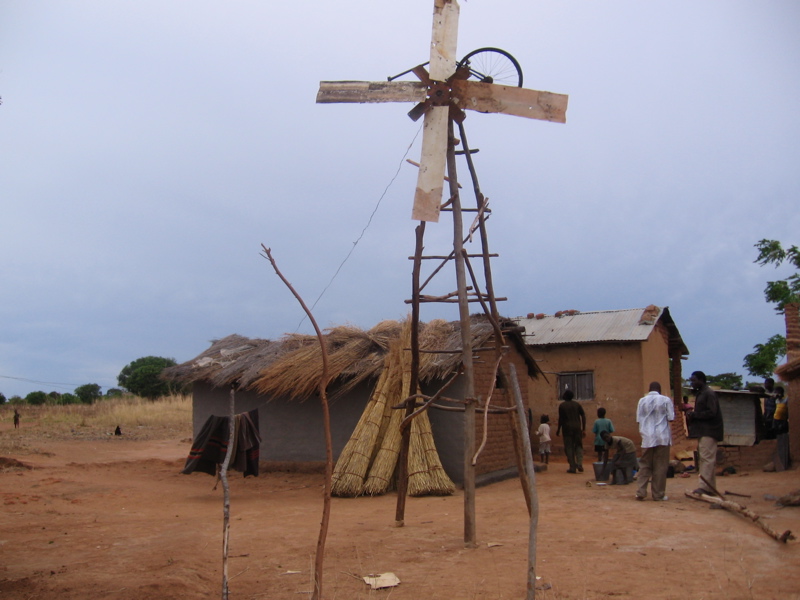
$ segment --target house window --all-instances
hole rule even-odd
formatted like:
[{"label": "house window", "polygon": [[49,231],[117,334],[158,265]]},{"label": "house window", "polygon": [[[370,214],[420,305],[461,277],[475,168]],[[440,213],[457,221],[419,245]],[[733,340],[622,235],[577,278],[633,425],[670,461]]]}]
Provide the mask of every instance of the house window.
[{"label": "house window", "polygon": [[572,373],[559,373],[558,378],[559,399],[561,399],[565,390],[570,389],[574,394],[574,399],[586,401],[594,399],[594,381],[593,372],[574,372]]}]

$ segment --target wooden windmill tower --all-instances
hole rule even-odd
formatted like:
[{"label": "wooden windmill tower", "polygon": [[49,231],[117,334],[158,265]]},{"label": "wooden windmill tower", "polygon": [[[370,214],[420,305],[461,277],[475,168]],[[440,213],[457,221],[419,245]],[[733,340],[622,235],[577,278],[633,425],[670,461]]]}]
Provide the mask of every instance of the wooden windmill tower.
[{"label": "wooden windmill tower", "polygon": [[[412,297],[412,336],[418,331],[420,301],[458,301],[462,333],[462,357],[468,402],[465,411],[465,543],[475,543],[474,508],[474,468],[472,463],[475,441],[475,403],[468,400],[475,398],[472,364],[469,301],[479,301],[490,318],[498,317],[491,280],[488,245],[484,223],[488,212],[484,198],[479,189],[463,127],[464,110],[505,114],[562,123],[566,121],[567,96],[494,83],[491,79],[472,80],[469,65],[456,59],[459,7],[457,0],[434,0],[433,22],[428,69],[422,64],[410,70],[420,81],[322,81],[317,96],[317,103],[415,102],[408,116],[415,120],[424,115],[421,156],[411,219],[421,222],[417,228]],[[449,257],[456,265],[457,292],[433,299],[421,296],[420,268],[422,257],[422,241],[426,222],[438,222],[441,210],[446,168],[449,176],[449,199],[445,204],[452,213],[454,221],[454,244]],[[464,240],[461,205],[455,169],[454,122],[458,125],[462,149],[468,161],[478,204],[475,229],[480,230],[483,252],[477,256],[483,259],[485,293],[479,292],[473,276],[473,286],[467,286],[467,268],[474,275],[462,246]],[[404,505],[404,460],[401,454],[397,521],[402,524]],[[416,390],[419,350],[416,338],[412,337],[412,390]],[[409,418],[417,405],[413,397],[406,405]],[[502,335],[498,335],[498,344],[502,344]]]}]

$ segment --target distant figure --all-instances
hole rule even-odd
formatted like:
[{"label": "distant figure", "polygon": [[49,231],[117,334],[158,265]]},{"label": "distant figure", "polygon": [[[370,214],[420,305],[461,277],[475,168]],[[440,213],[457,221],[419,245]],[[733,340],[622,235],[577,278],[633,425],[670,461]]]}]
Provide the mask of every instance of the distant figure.
[{"label": "distant figure", "polygon": [[121,436],[122,434],[120,426],[118,425],[115,430],[114,435],[117,436]]},{"label": "distant figure", "polygon": [[683,396],[683,403],[681,409],[682,411],[687,412],[688,412],[694,409],[693,408],[689,401],[689,400],[688,396]]},{"label": "distant figure", "polygon": [[18,429],[20,424],[20,414],[17,409],[14,409],[13,422],[15,430],[16,429]]},{"label": "distant figure", "polygon": [[563,436],[565,451],[569,464],[568,473],[583,472],[583,455],[582,438],[585,437],[586,419],[583,407],[573,400],[574,396],[573,392],[567,388],[562,396],[563,400],[558,409],[559,417],[556,435],[560,435],[563,428]]},{"label": "distant figure", "polygon": [[764,392],[762,396],[764,400],[763,411],[763,421],[766,439],[775,439],[776,435],[773,421],[777,402],[775,384],[773,378],[767,377],[764,381]]},{"label": "distant figure", "polygon": [[639,400],[636,417],[642,439],[641,445],[643,452],[639,460],[638,489],[635,497],[638,501],[646,499],[648,482],[651,484],[651,494],[654,501],[664,501],[668,499],[665,495],[667,474],[669,463],[672,440],[670,421],[674,420],[675,416],[672,399],[661,394],[661,386],[659,382],[652,382],[649,387],[649,393]]},{"label": "distant figure", "polygon": [[[627,485],[632,481],[633,471],[638,466],[636,454],[636,446],[630,439],[620,436],[612,436],[609,432],[604,432],[600,435],[608,447],[617,450],[614,456],[611,460],[611,471],[613,475],[612,484],[617,485]],[[607,462],[607,458],[603,466],[603,471],[606,472]],[[618,473],[621,473],[622,482],[617,480]]]},{"label": "distant figure", "polygon": [[[715,471],[716,465],[717,443],[723,440],[724,434],[723,420],[718,399],[714,391],[709,388],[706,382],[706,375],[701,371],[695,371],[690,378],[690,382],[696,397],[694,410],[687,414],[687,421],[689,438],[698,438],[699,473],[712,487],[716,487]],[[715,495],[714,491],[705,483],[701,481],[700,486],[693,493]]]},{"label": "distant figure", "polygon": [[774,462],[777,471],[782,471],[790,467],[789,441],[788,434],[789,430],[788,411],[788,405],[787,400],[784,395],[784,388],[780,386],[775,386],[775,409],[772,422],[774,431],[776,438],[776,456]]},{"label": "distant figure", "polygon": [[594,447],[597,454],[597,461],[607,463],[608,448],[602,438],[601,433],[604,432],[613,433],[615,430],[612,421],[605,417],[606,413],[606,409],[602,407],[597,409],[597,418],[594,422],[592,431],[595,435]]},{"label": "distant figure", "polygon": [[551,438],[549,420],[549,416],[546,414],[542,414],[540,418],[540,424],[536,432],[539,439],[539,452],[542,463],[549,464],[549,456],[551,452]]}]

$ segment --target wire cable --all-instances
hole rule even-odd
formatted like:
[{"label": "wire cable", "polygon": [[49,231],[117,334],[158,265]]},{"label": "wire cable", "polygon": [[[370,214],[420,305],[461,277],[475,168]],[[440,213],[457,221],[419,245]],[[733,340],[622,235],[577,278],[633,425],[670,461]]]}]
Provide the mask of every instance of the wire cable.
[{"label": "wire cable", "polygon": [[[399,175],[405,160],[419,135],[422,130],[422,126],[420,126],[408,146],[399,162],[397,169],[395,173],[386,186],[383,192],[378,199],[375,206],[370,215],[366,224],[358,237],[352,244],[352,246],[346,256],[341,262],[331,278],[311,306],[311,310],[313,310],[337,277],[345,264],[350,258],[359,242],[361,241],[372,222],[383,200]],[[304,314],[303,318],[299,322],[295,330],[295,334],[308,317]]]}]

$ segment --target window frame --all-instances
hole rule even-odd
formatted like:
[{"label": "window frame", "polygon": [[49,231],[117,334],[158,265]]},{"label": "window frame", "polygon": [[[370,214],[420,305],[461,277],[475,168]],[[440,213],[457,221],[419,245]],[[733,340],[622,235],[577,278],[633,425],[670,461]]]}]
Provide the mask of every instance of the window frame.
[{"label": "window frame", "polygon": [[568,389],[572,390],[575,395],[574,400],[579,401],[593,401],[595,398],[595,392],[594,371],[568,371],[568,372],[558,372],[558,400],[562,399],[564,391]]}]

